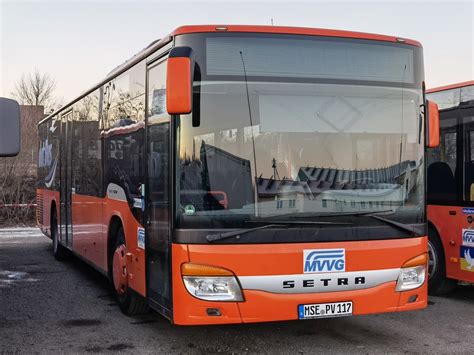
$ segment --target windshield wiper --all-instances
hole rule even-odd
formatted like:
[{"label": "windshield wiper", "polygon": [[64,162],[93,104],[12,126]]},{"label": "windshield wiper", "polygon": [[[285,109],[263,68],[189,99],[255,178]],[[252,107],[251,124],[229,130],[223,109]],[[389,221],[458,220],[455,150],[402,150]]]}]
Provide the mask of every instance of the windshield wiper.
[{"label": "windshield wiper", "polygon": [[[390,225],[398,228],[415,236],[419,236],[424,234],[423,231],[413,226],[381,217],[378,215],[387,212],[393,212],[393,210],[383,210],[381,211],[352,212],[343,213],[327,214],[311,214],[302,216],[297,213],[292,214],[288,214],[277,216],[271,216],[274,217],[292,217],[292,216],[301,218],[316,217],[332,217],[355,216],[365,216],[373,218]],[[283,223],[288,224],[293,222],[300,224],[309,224],[313,223],[324,224],[330,224],[334,223],[339,224],[343,224],[345,223],[329,222],[324,222],[302,221],[280,221]],[[268,220],[272,222],[277,222],[270,219],[272,217],[268,217]]]},{"label": "windshield wiper", "polygon": [[239,235],[259,230],[277,227],[281,227],[281,224],[270,224],[262,226],[246,229],[242,229],[234,231],[222,233],[210,234],[206,236],[206,239],[210,242],[229,238],[239,236]]},{"label": "windshield wiper", "polygon": [[423,231],[417,228],[410,225],[384,218],[379,216],[379,214],[389,212],[393,212],[393,210],[384,210],[382,211],[378,211],[356,212],[351,212],[335,214],[330,214],[324,217],[354,216],[367,216],[378,220],[390,225],[394,226],[415,236],[423,235]]},{"label": "windshield wiper", "polygon": [[[272,228],[279,227],[287,227],[287,225],[352,225],[352,223],[327,222],[309,221],[275,221],[275,223],[252,228],[244,229],[237,230],[223,233],[210,234],[206,236],[207,242],[212,242],[233,237],[237,237],[243,234],[259,230]],[[251,223],[259,223],[259,221],[245,221]]]},{"label": "windshield wiper", "polygon": [[266,217],[260,217],[261,219],[265,219],[272,222],[271,218],[288,217],[308,218],[321,217],[332,217],[355,216],[359,216],[377,214],[385,213],[394,211],[391,209],[389,210],[374,211],[354,212],[328,213],[308,213],[300,212],[284,214],[274,215]]},{"label": "windshield wiper", "polygon": [[420,236],[424,234],[421,230],[417,228],[410,225],[398,222],[384,218],[381,217],[376,215],[367,215],[370,217],[376,219],[385,223],[391,225],[411,234],[415,236]]}]

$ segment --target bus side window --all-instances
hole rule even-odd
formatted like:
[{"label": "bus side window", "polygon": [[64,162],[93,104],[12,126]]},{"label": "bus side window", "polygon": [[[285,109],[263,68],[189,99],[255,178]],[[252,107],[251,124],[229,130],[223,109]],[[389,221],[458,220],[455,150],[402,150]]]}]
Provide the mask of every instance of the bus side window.
[{"label": "bus side window", "polygon": [[469,112],[467,116],[462,112],[465,111],[461,109],[462,121],[464,132],[464,176],[463,191],[464,189],[463,197],[464,201],[474,201],[474,113],[469,114]]},{"label": "bus side window", "polygon": [[469,86],[461,88],[461,96],[460,101],[463,103],[468,103],[473,102],[470,104],[473,104],[474,102],[474,85],[470,85],[472,86]]},{"label": "bus side window", "polygon": [[430,203],[443,203],[447,201],[457,201],[456,178],[458,174],[457,163],[457,113],[448,115],[442,114],[440,124],[440,147],[429,149],[428,160],[428,173],[427,186]]}]

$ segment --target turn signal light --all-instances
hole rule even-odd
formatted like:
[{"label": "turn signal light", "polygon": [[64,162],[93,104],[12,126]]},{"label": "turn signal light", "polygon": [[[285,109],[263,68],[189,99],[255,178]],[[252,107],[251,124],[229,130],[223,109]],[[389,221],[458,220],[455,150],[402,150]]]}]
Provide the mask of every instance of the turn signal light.
[{"label": "turn signal light", "polygon": [[424,254],[422,254],[409,260],[402,265],[402,268],[420,266],[426,266],[428,262],[428,256],[425,252]]},{"label": "turn signal light", "polygon": [[214,266],[192,263],[184,263],[181,267],[181,272],[182,276],[234,276],[233,272],[224,268]]}]

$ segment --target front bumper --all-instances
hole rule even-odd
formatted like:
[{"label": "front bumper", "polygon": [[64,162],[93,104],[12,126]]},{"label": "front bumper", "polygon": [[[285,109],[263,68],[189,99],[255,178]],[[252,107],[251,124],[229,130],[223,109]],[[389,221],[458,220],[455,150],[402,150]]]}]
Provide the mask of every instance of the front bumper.
[{"label": "front bumper", "polygon": [[[244,302],[216,302],[200,300],[192,296],[185,288],[178,267],[184,262],[194,261],[190,254],[186,245],[174,245],[173,247],[173,265],[175,269],[173,273],[173,323],[180,325],[199,325],[245,323],[294,320],[298,320],[298,305],[349,301],[353,301],[353,315],[406,311],[426,308],[427,304],[427,282],[417,289],[407,291],[395,292],[396,280],[385,282],[372,287],[354,290],[346,290],[335,292],[294,293],[277,293],[259,290],[243,288]],[[414,253],[422,252],[426,246],[426,240],[421,240],[419,247],[415,247]],[[219,257],[219,260],[207,263],[217,265],[225,265],[225,260]],[[248,266],[250,261],[241,255],[234,254],[235,258],[239,258]],[[405,260],[414,255],[412,254],[401,258]],[[234,267],[238,279],[239,276],[238,270]],[[263,266],[255,264],[254,269]],[[216,309],[220,315],[216,316]],[[198,260],[201,264],[204,260]]]}]

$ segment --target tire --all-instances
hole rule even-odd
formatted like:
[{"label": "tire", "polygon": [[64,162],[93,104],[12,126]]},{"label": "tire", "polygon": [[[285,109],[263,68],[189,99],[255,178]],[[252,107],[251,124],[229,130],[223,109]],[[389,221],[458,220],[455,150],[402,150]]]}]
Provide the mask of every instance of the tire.
[{"label": "tire", "polygon": [[123,227],[120,227],[117,231],[114,240],[112,253],[109,267],[111,278],[112,288],[120,308],[123,313],[130,316],[147,313],[149,309],[146,299],[128,287],[128,278],[125,263],[126,245]]},{"label": "tire", "polygon": [[452,291],[457,286],[457,281],[446,277],[446,269],[444,249],[440,238],[437,232],[433,227],[429,227],[428,232],[428,253],[429,257],[428,274],[428,286],[430,295],[443,295]]},{"label": "tire", "polygon": [[57,215],[55,210],[53,210],[51,218],[51,234],[53,251],[53,255],[57,261],[63,261],[67,259],[68,255],[68,251],[60,242],[58,227]]}]

